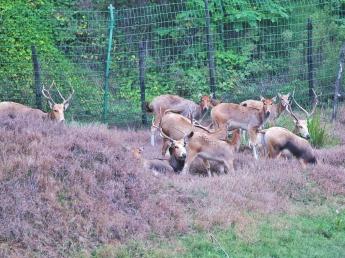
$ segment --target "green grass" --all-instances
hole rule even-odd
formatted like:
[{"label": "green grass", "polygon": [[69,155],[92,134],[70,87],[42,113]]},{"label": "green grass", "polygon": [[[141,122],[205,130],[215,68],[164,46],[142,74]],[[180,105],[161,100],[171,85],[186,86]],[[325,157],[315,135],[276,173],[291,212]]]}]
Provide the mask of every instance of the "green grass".
[{"label": "green grass", "polygon": [[150,244],[133,241],[122,247],[115,249],[109,246],[104,246],[94,251],[90,257],[121,257],[125,258],[136,257],[182,257],[187,258],[198,257],[203,258],[226,257],[225,252],[231,257],[327,257],[332,258],[341,257],[345,257],[345,212],[333,212],[322,215],[272,216],[261,221],[254,227],[248,225],[248,233],[244,234],[246,236],[239,236],[234,228],[213,230],[212,234],[216,239],[219,244],[212,240],[210,236],[211,232],[201,232],[175,238],[167,242],[161,242],[158,237],[150,239]]}]

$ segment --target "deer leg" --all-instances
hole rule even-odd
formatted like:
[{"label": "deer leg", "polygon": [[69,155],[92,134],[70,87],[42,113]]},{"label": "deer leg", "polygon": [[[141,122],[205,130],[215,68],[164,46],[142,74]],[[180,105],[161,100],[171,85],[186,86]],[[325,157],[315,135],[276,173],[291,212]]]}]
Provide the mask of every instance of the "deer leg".
[{"label": "deer leg", "polygon": [[189,151],[189,154],[188,152],[187,156],[183,169],[181,173],[181,175],[187,175],[189,172],[190,165],[197,155],[197,153],[195,152]]},{"label": "deer leg", "polygon": [[305,168],[307,167],[305,161],[301,158],[300,157],[299,161],[303,169],[307,169]]},{"label": "deer leg", "polygon": [[268,157],[273,159],[277,158],[280,154],[280,151],[277,151],[273,145],[269,145],[268,148]]},{"label": "deer leg", "polygon": [[211,177],[212,176],[210,168],[210,164],[208,160],[204,159],[203,158],[203,162],[208,174],[208,177]]},{"label": "deer leg", "polygon": [[155,134],[156,128],[151,127],[151,145],[154,146],[155,146]]},{"label": "deer leg", "polygon": [[255,159],[258,159],[257,149],[256,147],[257,143],[256,145],[257,137],[257,131],[256,133],[257,129],[255,128],[252,128],[248,129],[248,132],[250,140],[249,139],[249,144],[252,148],[253,150],[253,154]]},{"label": "deer leg", "polygon": [[231,173],[234,172],[233,160],[231,159],[227,161],[225,159],[224,164],[224,165],[226,168],[227,173]]}]

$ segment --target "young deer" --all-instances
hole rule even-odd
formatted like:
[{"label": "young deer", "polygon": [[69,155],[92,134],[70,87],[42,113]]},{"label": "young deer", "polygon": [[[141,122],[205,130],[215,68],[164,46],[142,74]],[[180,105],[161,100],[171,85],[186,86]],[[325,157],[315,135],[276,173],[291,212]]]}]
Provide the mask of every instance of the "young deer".
[{"label": "young deer", "polygon": [[151,171],[156,176],[163,174],[174,173],[173,169],[169,164],[167,160],[155,159],[145,159],[142,154],[143,152],[143,148],[132,148],[132,153],[135,158],[140,161],[142,168],[146,171]]},{"label": "young deer", "polygon": [[240,104],[226,103],[222,103],[214,107],[211,111],[211,116],[213,125],[217,128],[226,128],[226,126],[229,130],[238,129],[242,129],[247,131],[249,135],[249,143],[253,150],[253,154],[256,160],[258,157],[256,147],[256,141],[258,129],[263,125],[270,115],[272,111],[273,101],[272,99],[266,99],[261,96],[261,101],[263,105],[262,109],[258,110],[259,109],[238,105]]}]

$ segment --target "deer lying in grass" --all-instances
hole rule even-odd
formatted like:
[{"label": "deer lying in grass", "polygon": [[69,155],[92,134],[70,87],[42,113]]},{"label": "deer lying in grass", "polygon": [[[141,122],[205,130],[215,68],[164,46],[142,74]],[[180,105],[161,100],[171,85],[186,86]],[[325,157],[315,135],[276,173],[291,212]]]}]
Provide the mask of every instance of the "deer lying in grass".
[{"label": "deer lying in grass", "polygon": [[168,146],[169,138],[176,140],[180,140],[184,138],[184,136],[188,134],[193,130],[197,132],[201,132],[209,134],[211,138],[212,137],[216,139],[227,139],[227,130],[224,128],[217,130],[211,131],[204,127],[179,114],[167,110],[161,119],[160,127],[165,136],[168,137],[163,138],[163,142],[162,153],[163,157],[166,153]]},{"label": "deer lying in grass", "polygon": [[72,92],[68,98],[66,99],[63,97],[59,90],[57,90],[59,94],[63,101],[63,102],[59,104],[55,103],[51,96],[50,91],[51,89],[55,84],[54,80],[53,82],[49,88],[50,89],[46,89],[43,85],[42,93],[45,98],[47,98],[51,111],[47,113],[44,112],[38,109],[35,109],[16,102],[0,102],[0,112],[8,111],[12,112],[21,113],[34,113],[41,117],[45,119],[48,119],[59,122],[63,122],[64,120],[64,111],[66,111],[69,105],[71,99],[74,93],[74,91],[72,88]]},{"label": "deer lying in grass", "polygon": [[272,99],[266,99],[262,97],[261,98],[263,105],[261,110],[254,108],[242,106],[238,104],[228,103],[222,103],[214,107],[211,111],[211,116],[213,125],[217,128],[224,128],[228,127],[229,130],[238,129],[242,129],[247,131],[249,135],[249,143],[253,150],[253,154],[256,160],[258,157],[256,147],[256,141],[258,129],[263,125],[270,115],[272,111],[273,101]]},{"label": "deer lying in grass", "polygon": [[[288,109],[290,103],[289,99],[290,97],[290,93],[286,94],[282,94],[278,93],[278,104],[273,103],[272,106],[271,113],[267,121],[271,126],[275,125],[276,121],[283,112]],[[240,105],[255,108],[259,110],[263,109],[263,103],[262,101],[254,100],[247,100],[242,102],[241,101]],[[276,97],[275,97],[271,99],[273,100],[272,101],[276,102]]]},{"label": "deer lying in grass", "polygon": [[210,96],[202,96],[199,104],[176,95],[162,95],[154,98],[150,104],[146,102],[146,110],[150,113],[154,113],[153,125],[151,128],[151,143],[154,147],[155,141],[154,135],[158,127],[162,117],[166,110],[170,109],[175,111],[179,113],[184,116],[191,116],[196,119],[200,119],[203,113],[209,109],[212,105],[212,100]]},{"label": "deer lying in grass", "polygon": [[207,171],[209,177],[211,174],[210,165],[209,161],[214,161],[218,162],[222,165],[222,169],[221,173],[223,173],[225,168],[226,173],[230,173],[234,171],[233,163],[233,159],[235,148],[234,144],[226,142],[227,141],[218,140],[212,137],[205,133],[191,131],[185,138],[186,143],[187,141],[187,158],[183,169],[181,174],[185,175],[189,173],[190,166],[194,159],[198,157],[202,159]]},{"label": "deer lying in grass", "polygon": [[294,156],[297,158],[303,167],[308,163],[312,164],[316,164],[317,162],[312,148],[308,141],[298,136],[286,129],[281,127],[271,127],[271,128],[260,131],[258,135],[258,140],[268,151],[268,156],[271,158],[275,158],[279,157],[282,151],[287,150]]},{"label": "deer lying in grass", "polygon": [[308,128],[308,121],[313,115],[319,102],[318,98],[319,97],[313,89],[314,99],[312,110],[310,113],[305,110],[300,104],[298,104],[294,97],[294,92],[293,90],[292,98],[295,104],[305,113],[306,117],[306,119],[299,119],[293,112],[290,105],[289,104],[288,111],[293,118],[294,119],[295,127],[293,132],[298,135],[306,139],[310,139],[310,136]]},{"label": "deer lying in grass", "polygon": [[143,150],[143,148],[133,148],[132,151],[133,156],[140,161],[142,167],[145,171],[149,171],[153,172],[153,174],[157,176],[161,174],[165,174],[172,173],[174,172],[173,168],[170,166],[167,160],[155,159],[145,159],[142,154]]}]

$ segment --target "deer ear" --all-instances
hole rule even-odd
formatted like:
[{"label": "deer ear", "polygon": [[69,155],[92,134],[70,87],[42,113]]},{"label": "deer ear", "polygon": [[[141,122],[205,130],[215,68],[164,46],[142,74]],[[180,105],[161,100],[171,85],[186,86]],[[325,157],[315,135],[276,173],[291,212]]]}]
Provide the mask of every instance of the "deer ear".
[{"label": "deer ear", "polygon": [[277,93],[278,97],[281,98],[283,96],[279,93]]},{"label": "deer ear", "polygon": [[291,95],[290,91],[287,95],[287,97],[288,99]]},{"label": "deer ear", "polygon": [[263,101],[266,99],[261,95],[260,96],[260,100]]},{"label": "deer ear", "polygon": [[273,100],[271,101],[276,102],[277,96],[276,96],[271,99]]},{"label": "deer ear", "polygon": [[66,111],[69,106],[69,102],[68,102],[64,104],[64,111]]}]

